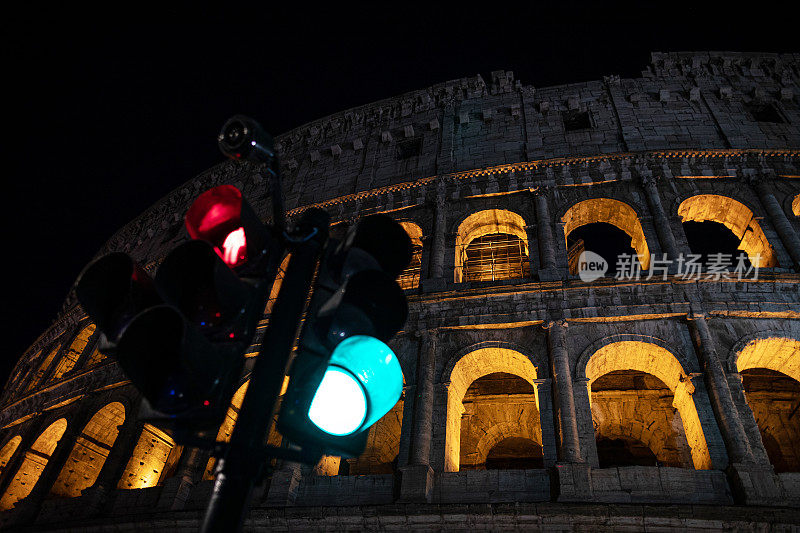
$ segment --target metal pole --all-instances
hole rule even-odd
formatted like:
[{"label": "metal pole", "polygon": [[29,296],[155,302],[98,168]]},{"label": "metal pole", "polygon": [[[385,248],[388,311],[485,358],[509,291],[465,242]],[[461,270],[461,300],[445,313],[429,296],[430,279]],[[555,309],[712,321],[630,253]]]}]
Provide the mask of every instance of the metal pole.
[{"label": "metal pole", "polygon": [[292,246],[290,261],[254,365],[249,384],[225,456],[220,459],[213,491],[201,529],[205,533],[240,531],[247,513],[252,488],[260,478],[265,460],[265,445],[282,385],[316,269],[328,236],[329,215],[322,210],[309,210],[300,222],[301,240]]}]

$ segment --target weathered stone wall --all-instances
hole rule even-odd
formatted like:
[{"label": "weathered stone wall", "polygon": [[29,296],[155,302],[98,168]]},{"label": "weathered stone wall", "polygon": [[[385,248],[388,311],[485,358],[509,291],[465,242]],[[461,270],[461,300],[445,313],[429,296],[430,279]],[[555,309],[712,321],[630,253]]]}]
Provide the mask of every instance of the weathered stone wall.
[{"label": "weathered stone wall", "polygon": [[[469,77],[347,111],[310,123],[277,138],[290,217],[315,204],[330,211],[339,230],[366,213],[385,212],[412,226],[422,249],[419,284],[407,290],[411,312],[405,328],[392,342],[406,377],[404,396],[392,412],[372,428],[367,453],[345,464],[332,457],[318,468],[280,463],[253,506],[252,527],[438,527],[454,523],[542,527],[581,523],[600,529],[619,525],[712,528],[730,525],[800,524],[797,511],[759,507],[800,506],[800,481],[796,472],[775,473],[761,433],[777,418],[786,429],[795,396],[787,395],[778,414],[745,389],[739,372],[761,367],[797,380],[800,357],[800,163],[799,61],[796,55],[700,53],[656,54],[641,78],[605,80],[550,88],[523,86],[508,72],[494,72],[490,81]],[[0,523],[55,528],[66,520],[85,528],[135,523],[147,527],[195,528],[211,489],[209,452],[177,446],[136,419],[140,399],[114,362],[95,351],[99,336],[71,295],[56,322],[35,341],[15,368],[0,399],[0,493],[7,508]],[[199,191],[226,182],[241,188],[264,218],[270,218],[264,181],[251,165],[227,161],[186,183],[115,234],[100,252],[125,250],[152,271],[171,248],[188,238],[182,227],[182,215]],[[674,270],[655,272],[656,260],[691,253],[682,223],[709,219],[730,228],[745,253],[763,257],[758,279],[682,279]],[[587,283],[568,271],[566,238],[573,229],[597,222],[611,223],[631,237],[647,271],[641,280],[605,278]],[[463,248],[474,237],[501,230],[524,240],[531,276],[496,281],[462,282]],[[512,470],[461,470],[459,466],[478,464],[503,437],[526,437],[541,445],[543,468]],[[596,438],[621,435],[643,441],[668,466],[599,468]],[[523,399],[467,392],[475,381],[496,372],[514,374],[530,388]],[[592,390],[592,383],[615,371],[643,372],[659,379],[665,390]],[[84,431],[98,411],[118,401],[125,411],[116,437]],[[606,507],[603,502],[673,504],[669,518],[637,506]],[[67,425],[55,445],[43,449],[38,439],[62,419]],[[693,504],[734,505],[722,516],[713,507]],[[580,502],[595,511],[575,512],[569,502]],[[787,429],[772,433],[786,441],[796,434]],[[84,458],[92,468],[76,468]]]}]

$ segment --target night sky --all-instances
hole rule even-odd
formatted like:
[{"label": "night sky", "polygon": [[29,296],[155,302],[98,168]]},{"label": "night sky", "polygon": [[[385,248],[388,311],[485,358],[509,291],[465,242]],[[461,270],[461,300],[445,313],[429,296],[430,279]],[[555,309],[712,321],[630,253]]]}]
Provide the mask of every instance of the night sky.
[{"label": "night sky", "polygon": [[275,135],[332,113],[448,80],[481,73],[488,82],[491,70],[514,70],[517,80],[539,87],[599,79],[612,73],[634,78],[648,65],[650,51],[719,50],[781,52],[799,51],[796,20],[784,11],[788,3],[757,2],[743,12],[738,4],[712,2],[702,8],[678,2],[564,2],[527,2],[528,8],[497,9],[497,3],[483,3],[486,13],[459,5],[443,7],[402,3],[371,3],[359,12],[337,6],[271,10],[276,2],[263,2],[259,8],[131,10],[130,4],[109,4],[105,11],[87,11],[71,6],[53,10],[43,2],[3,13],[4,152],[2,177],[4,261],[7,271],[2,303],[3,350],[0,354],[0,377],[2,381],[19,356],[50,325],[80,270],[114,232],[175,187],[223,159],[214,139],[222,123],[236,112],[254,116]]}]

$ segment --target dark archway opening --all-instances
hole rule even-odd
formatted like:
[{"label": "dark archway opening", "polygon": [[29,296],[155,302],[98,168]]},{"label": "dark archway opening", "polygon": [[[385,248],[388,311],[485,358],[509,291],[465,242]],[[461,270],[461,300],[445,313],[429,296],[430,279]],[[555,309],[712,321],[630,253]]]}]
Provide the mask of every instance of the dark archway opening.
[{"label": "dark archway opening", "polygon": [[647,446],[640,442],[633,439],[623,438],[610,438],[602,437],[596,440],[599,463],[600,468],[608,468],[622,466],[659,466],[656,456]]},{"label": "dark archway opening", "polygon": [[578,273],[577,261],[581,253],[586,250],[596,253],[603,257],[608,264],[608,270],[604,276],[609,277],[616,276],[617,270],[618,258],[623,255],[636,256],[636,252],[631,245],[632,239],[626,232],[611,224],[603,222],[597,222],[578,227],[567,236],[568,255],[570,263],[570,271],[573,275]]},{"label": "dark archway opening", "polygon": [[542,446],[529,439],[518,437],[511,437],[503,440],[498,443],[492,448],[487,456],[486,463],[486,469],[540,469],[544,467]]},{"label": "dark archway opening", "polygon": [[705,267],[710,263],[709,256],[713,254],[729,254],[731,259],[729,270],[733,271],[736,267],[739,254],[745,255],[744,268],[750,269],[750,262],[742,250],[738,249],[741,240],[727,227],[721,223],[712,221],[697,222],[693,221],[682,222],[684,230],[691,253],[701,255],[700,263]]}]

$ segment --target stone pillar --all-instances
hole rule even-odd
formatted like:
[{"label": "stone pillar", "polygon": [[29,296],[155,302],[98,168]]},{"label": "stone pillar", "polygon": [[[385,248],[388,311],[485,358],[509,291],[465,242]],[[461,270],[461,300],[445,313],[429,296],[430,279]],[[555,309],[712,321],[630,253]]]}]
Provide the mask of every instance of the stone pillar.
[{"label": "stone pillar", "polygon": [[440,179],[437,184],[435,210],[434,224],[431,249],[429,278],[433,280],[442,280],[444,273],[445,249],[446,223],[446,187],[444,181]]},{"label": "stone pillar", "polygon": [[175,475],[165,480],[163,486],[158,505],[162,509],[179,510],[184,508],[192,489],[203,474],[208,460],[208,454],[198,448],[185,448]]},{"label": "stone pillar", "polygon": [[641,180],[654,225],[662,251],[667,254],[668,258],[674,262],[677,258],[679,254],[679,249],[675,238],[671,230],[669,220],[664,210],[657,187],[655,178],[648,172],[642,171]]},{"label": "stone pillar", "polygon": [[533,190],[535,202],[537,238],[539,249],[540,266],[539,273],[539,279],[543,281],[548,281],[561,279],[557,266],[555,242],[552,227],[552,222],[549,211],[547,199],[547,190],[540,188]]},{"label": "stone pillar", "polygon": [[431,445],[433,430],[433,413],[435,369],[436,354],[438,342],[438,334],[436,330],[422,332],[419,345],[419,357],[416,372],[415,394],[413,404],[413,420],[409,464],[401,468],[401,483],[400,500],[407,502],[430,502],[433,488],[433,471],[430,465]]},{"label": "stone pillar", "polygon": [[552,379],[536,379],[534,381],[539,403],[539,421],[542,432],[543,464],[545,468],[553,467],[558,461],[557,445],[555,433],[555,423],[553,417]]},{"label": "stone pillar", "polygon": [[750,180],[757,193],[761,202],[765,209],[774,228],[792,260],[795,270],[800,272],[800,238],[795,231],[776,198],[768,186],[764,181],[758,179]]},{"label": "stone pillar", "polygon": [[757,463],[750,447],[745,429],[734,402],[725,370],[718,355],[705,316],[694,313],[690,320],[691,331],[697,350],[698,357],[703,368],[711,401],[730,461],[727,471],[737,503],[748,505],[772,505],[781,495],[780,484],[770,465]]},{"label": "stone pillar", "polygon": [[582,462],[581,457],[574,397],[566,341],[566,333],[567,323],[563,320],[551,322],[545,325],[548,332],[548,344],[557,408],[557,417],[559,433],[559,458],[560,462],[577,463]]},{"label": "stone pillar", "polygon": [[585,501],[592,499],[590,466],[581,459],[580,445],[572,383],[566,340],[567,323],[563,319],[550,322],[545,324],[548,334],[548,347],[554,384],[554,392],[556,399],[559,440],[559,461],[555,466],[555,476],[551,482],[557,485],[558,502]]}]

